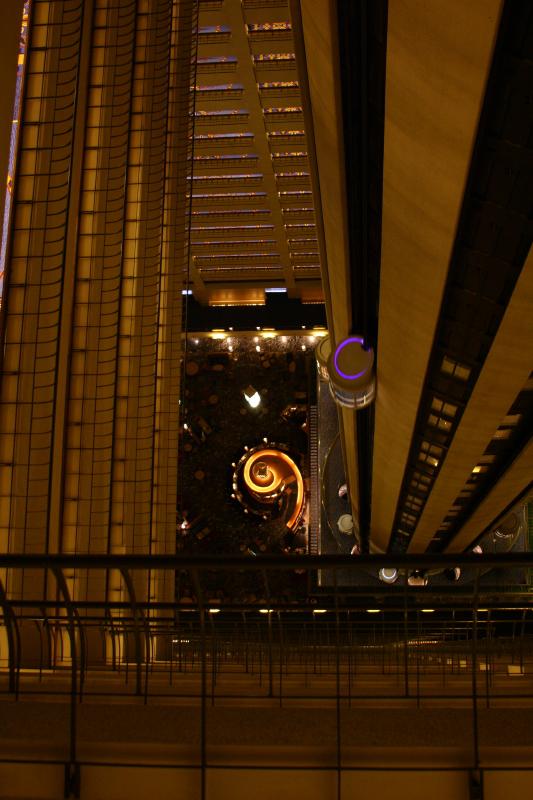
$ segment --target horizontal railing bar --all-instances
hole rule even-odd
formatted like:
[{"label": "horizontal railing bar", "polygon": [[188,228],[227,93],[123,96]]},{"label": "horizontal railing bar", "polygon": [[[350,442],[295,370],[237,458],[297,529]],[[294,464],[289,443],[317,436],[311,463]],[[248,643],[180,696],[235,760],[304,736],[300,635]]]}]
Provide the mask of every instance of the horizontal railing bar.
[{"label": "horizontal railing bar", "polygon": [[359,555],[355,557],[350,555],[292,555],[262,554],[253,558],[247,556],[193,555],[156,555],[142,554],[120,555],[94,554],[0,554],[0,567],[16,569],[45,568],[111,569],[212,570],[218,571],[233,570],[245,570],[252,571],[305,569],[309,571],[332,569],[345,569],[356,572],[367,568],[396,567],[403,570],[414,569],[428,570],[459,566],[476,568],[480,570],[496,568],[533,567],[533,553],[513,553],[499,554],[429,554]]},{"label": "horizontal railing bar", "polygon": [[[205,768],[211,770],[249,770],[321,772],[337,771],[338,767],[334,765],[314,764],[255,764],[251,763],[237,764],[206,763]],[[80,759],[76,762],[82,767],[128,768],[181,769],[202,770],[202,765],[196,762],[186,763],[165,762],[91,761]],[[366,764],[359,765],[342,765],[342,772],[370,771],[375,772],[434,772],[436,767],[412,764],[404,767],[398,764],[374,766]],[[19,764],[64,765],[65,760],[59,759],[11,758],[0,758],[0,763]],[[489,763],[485,766],[482,762],[478,767],[488,772],[533,771],[533,764],[521,764],[506,766],[494,766]],[[469,773],[473,767],[462,764],[454,766],[439,765],[438,772],[450,772]]]}]

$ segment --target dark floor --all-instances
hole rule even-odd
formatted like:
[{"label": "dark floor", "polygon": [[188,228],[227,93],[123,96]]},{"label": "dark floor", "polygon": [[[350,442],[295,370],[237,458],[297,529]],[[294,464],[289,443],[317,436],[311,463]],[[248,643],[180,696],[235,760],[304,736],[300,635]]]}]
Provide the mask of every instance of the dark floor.
[{"label": "dark floor", "polygon": [[[238,501],[231,498],[233,463],[238,461],[246,446],[253,447],[267,438],[268,442],[286,445],[306,480],[309,474],[307,425],[301,426],[316,390],[316,372],[313,351],[314,342],[310,336],[280,336],[265,338],[258,333],[257,337],[234,336],[218,340],[202,337],[190,339],[184,372],[182,423],[187,425],[180,444],[181,474],[181,501],[178,518],[178,550],[188,553],[243,554],[252,556],[267,552],[304,552],[305,541],[289,534],[282,518],[267,520],[245,513]],[[232,587],[225,586],[220,596],[239,595],[292,594],[301,582],[300,576],[287,573],[289,585],[264,587],[262,578],[252,573],[236,577],[227,574]],[[262,401],[258,409],[251,409],[244,399],[243,390],[251,384],[260,394]],[[289,406],[299,406],[302,412],[297,420],[283,419],[282,412]]]},{"label": "dark floor", "polygon": [[[183,399],[184,409],[182,419],[189,427],[184,432],[180,449],[182,462],[182,496],[181,511],[191,524],[179,538],[181,548],[187,552],[238,553],[248,549],[253,552],[276,552],[282,548],[286,528],[282,519],[265,520],[245,513],[237,501],[231,498],[232,462],[237,462],[246,447],[254,447],[266,437],[270,443],[284,443],[298,464],[304,477],[308,476],[308,443],[306,431],[300,425],[306,414],[310,388],[314,382],[314,361],[308,337],[287,337],[284,343],[280,338],[238,337],[231,338],[235,350],[229,354],[226,343],[203,338],[192,342],[188,356],[189,372],[191,363],[198,366],[198,374],[185,376]],[[262,401],[258,409],[251,409],[244,399],[243,390],[251,384],[261,395]],[[298,421],[285,420],[281,414],[289,405],[302,407]],[[261,353],[256,353],[255,346],[261,346]],[[305,351],[301,349],[302,344],[310,348]]]},{"label": "dark floor", "polygon": [[299,299],[289,298],[285,292],[273,293],[265,292],[265,305],[249,306],[203,306],[191,297],[187,296],[187,322],[189,331],[204,331],[216,327],[228,329],[231,325],[236,330],[246,331],[253,330],[256,325],[273,327],[286,330],[294,329],[295,320],[298,320],[298,327],[303,324],[308,328],[315,326],[326,326],[325,306],[321,303],[302,303]]}]

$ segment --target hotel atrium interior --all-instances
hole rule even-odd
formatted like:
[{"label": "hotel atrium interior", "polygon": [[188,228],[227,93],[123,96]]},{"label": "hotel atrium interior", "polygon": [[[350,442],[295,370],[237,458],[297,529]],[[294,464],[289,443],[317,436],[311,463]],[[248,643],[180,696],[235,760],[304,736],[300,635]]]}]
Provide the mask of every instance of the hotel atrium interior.
[{"label": "hotel atrium interior", "polygon": [[253,795],[255,800],[339,800],[393,797],[399,800],[505,800],[533,795],[533,428],[533,4],[526,0],[3,0],[1,29],[0,156],[7,186],[0,221],[0,800],[223,800]]}]

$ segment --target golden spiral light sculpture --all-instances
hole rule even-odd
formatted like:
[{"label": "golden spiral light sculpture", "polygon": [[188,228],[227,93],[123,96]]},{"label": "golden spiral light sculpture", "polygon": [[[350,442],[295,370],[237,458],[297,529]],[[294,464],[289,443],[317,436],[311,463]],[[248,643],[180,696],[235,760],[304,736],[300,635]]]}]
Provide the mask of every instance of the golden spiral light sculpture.
[{"label": "golden spiral light sculpture", "polygon": [[300,470],[294,460],[279,448],[261,446],[245,453],[239,462],[234,477],[234,488],[239,484],[242,490],[237,496],[242,505],[253,513],[260,514],[268,513],[284,496],[289,499],[290,516],[285,520],[289,530],[296,526],[300,519],[304,507],[305,497],[304,483]]}]

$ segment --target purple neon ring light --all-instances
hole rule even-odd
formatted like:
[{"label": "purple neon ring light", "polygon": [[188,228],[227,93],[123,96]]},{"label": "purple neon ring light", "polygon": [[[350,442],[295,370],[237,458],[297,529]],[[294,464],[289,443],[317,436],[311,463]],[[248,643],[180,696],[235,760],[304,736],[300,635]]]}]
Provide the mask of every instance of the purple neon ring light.
[{"label": "purple neon ring light", "polygon": [[338,358],[341,351],[349,344],[354,342],[363,345],[364,341],[363,337],[349,337],[339,344],[334,355],[334,365],[336,370],[340,376],[348,380],[354,380],[364,375],[367,370],[365,369],[358,373],[351,375],[344,373],[340,368],[338,364]]}]

